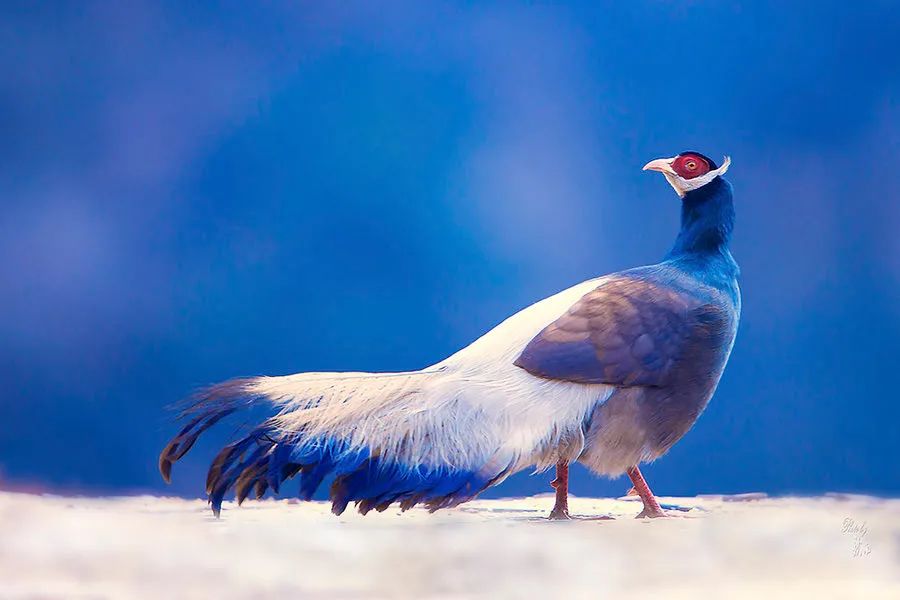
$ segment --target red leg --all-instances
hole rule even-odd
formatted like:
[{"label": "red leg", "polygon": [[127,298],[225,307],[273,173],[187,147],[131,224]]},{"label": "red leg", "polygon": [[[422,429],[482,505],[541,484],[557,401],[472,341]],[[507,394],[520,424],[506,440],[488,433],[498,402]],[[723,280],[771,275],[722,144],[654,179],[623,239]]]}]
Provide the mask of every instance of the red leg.
[{"label": "red leg", "polygon": [[641,499],[643,503],[643,509],[637,518],[654,518],[666,516],[645,480],[638,467],[634,466],[626,471],[633,484],[634,490]]},{"label": "red leg", "polygon": [[555,504],[548,518],[552,520],[566,520],[570,519],[567,502],[568,490],[568,476],[569,468],[567,462],[562,460],[557,463],[556,470],[556,478],[551,482],[551,486],[555,488],[556,492]]}]

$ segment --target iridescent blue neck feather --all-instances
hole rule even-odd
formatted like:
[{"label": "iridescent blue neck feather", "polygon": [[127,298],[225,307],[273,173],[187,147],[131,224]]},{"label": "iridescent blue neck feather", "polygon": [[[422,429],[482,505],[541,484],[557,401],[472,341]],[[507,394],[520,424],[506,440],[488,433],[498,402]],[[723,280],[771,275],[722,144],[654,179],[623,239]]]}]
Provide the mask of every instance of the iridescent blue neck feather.
[{"label": "iridescent blue neck feather", "polygon": [[721,177],[717,177],[707,185],[687,193],[682,201],[681,228],[673,246],[665,260],[721,289],[733,288],[739,269],[729,250],[735,217],[731,185]]},{"label": "iridescent blue neck feather", "polygon": [[705,254],[716,254],[728,248],[734,224],[734,212],[731,185],[719,176],[707,185],[687,193],[682,201],[681,230],[670,253],[669,258],[684,254],[694,253]]}]

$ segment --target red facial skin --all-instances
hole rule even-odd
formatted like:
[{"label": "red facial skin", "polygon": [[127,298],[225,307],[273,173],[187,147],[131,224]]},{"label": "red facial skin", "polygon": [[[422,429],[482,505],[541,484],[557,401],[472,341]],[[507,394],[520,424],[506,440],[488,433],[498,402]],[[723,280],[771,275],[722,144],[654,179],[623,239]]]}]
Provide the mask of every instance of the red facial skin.
[{"label": "red facial skin", "polygon": [[692,153],[686,153],[678,156],[672,164],[672,168],[678,175],[684,179],[692,179],[704,175],[710,171],[710,164],[702,157]]}]

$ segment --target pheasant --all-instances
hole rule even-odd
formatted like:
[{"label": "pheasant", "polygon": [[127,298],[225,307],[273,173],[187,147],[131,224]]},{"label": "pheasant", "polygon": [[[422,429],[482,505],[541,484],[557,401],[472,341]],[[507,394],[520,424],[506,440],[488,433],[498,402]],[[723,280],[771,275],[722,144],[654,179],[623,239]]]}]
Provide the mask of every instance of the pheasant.
[{"label": "pheasant", "polygon": [[674,157],[650,161],[643,169],[661,172],[681,199],[681,227],[671,251],[660,262],[584,281],[518,312],[451,357],[419,371],[387,373],[325,372],[232,379],[199,391],[182,415],[188,421],[163,450],[158,463],[164,480],[169,481],[173,464],[185,455],[204,431],[235,411],[261,405],[270,411],[264,420],[220,451],[209,468],[206,489],[212,510],[218,517],[225,495],[232,489],[239,504],[252,494],[278,493],[286,480],[299,476],[299,498],[310,499],[326,477],[332,477],[329,493],[333,513],[340,514],[353,502],[359,512],[382,511],[397,502],[403,511],[421,503],[431,511],[459,505],[524,468],[557,468],[555,518],[567,518],[568,467],[576,461],[598,475],[628,475],[644,505],[639,517],[665,516],[638,467],[663,455],[693,426],[715,391],[734,343],[740,314],[738,267],[728,248],[734,222],[732,187],[723,177],[731,162],[726,156],[721,167],[699,152],[684,152]]}]

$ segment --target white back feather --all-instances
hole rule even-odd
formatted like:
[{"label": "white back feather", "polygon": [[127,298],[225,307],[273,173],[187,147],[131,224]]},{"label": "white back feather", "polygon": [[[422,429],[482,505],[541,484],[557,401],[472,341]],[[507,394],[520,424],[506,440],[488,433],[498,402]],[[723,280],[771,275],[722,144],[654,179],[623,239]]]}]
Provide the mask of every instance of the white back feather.
[{"label": "white back feather", "polygon": [[353,448],[366,447],[385,458],[416,466],[476,469],[492,460],[512,465],[511,473],[536,463],[540,470],[554,463],[560,450],[577,457],[583,443],[582,424],[597,404],[605,401],[615,389],[603,384],[580,384],[539,378],[512,364],[528,342],[585,294],[599,286],[603,279],[588,280],[520,311],[456,354],[422,371],[403,373],[305,373],[281,377],[263,377],[253,382],[253,391],[269,396],[281,409],[275,423],[286,432],[303,432],[306,436],[348,440]]}]

